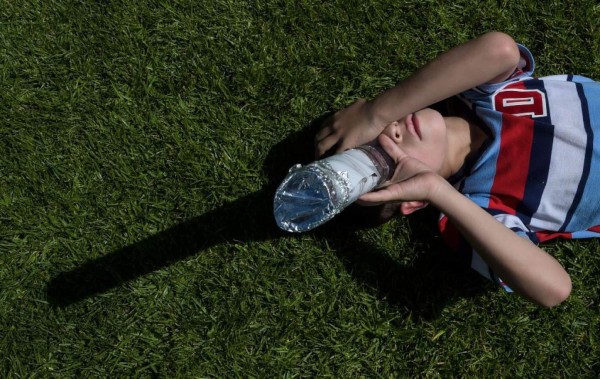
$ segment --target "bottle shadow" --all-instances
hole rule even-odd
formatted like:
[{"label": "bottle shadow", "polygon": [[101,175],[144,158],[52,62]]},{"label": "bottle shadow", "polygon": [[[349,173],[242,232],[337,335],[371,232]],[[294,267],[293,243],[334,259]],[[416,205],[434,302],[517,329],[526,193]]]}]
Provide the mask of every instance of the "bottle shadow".
[{"label": "bottle shadow", "polygon": [[[272,148],[264,164],[263,169],[269,180],[265,188],[137,242],[58,274],[47,283],[48,299],[53,306],[65,307],[91,297],[104,293],[125,283],[190,257],[220,243],[263,241],[289,236],[276,226],[272,213],[272,202],[275,189],[294,163],[306,164],[314,160],[313,137],[328,113],[313,121],[305,130],[294,133]],[[349,272],[376,292],[378,297],[385,299],[399,309],[427,319],[436,317],[446,304],[460,297],[473,296],[481,293],[482,283],[467,271],[456,264],[449,253],[441,245],[426,243],[428,251],[419,252],[409,266],[403,265],[391,258],[389,254],[362,241],[356,231],[377,225],[375,208],[350,207],[335,219],[309,233],[316,237],[325,239]],[[429,227],[431,215],[423,212],[424,216],[410,217],[409,222],[417,240],[430,241],[435,232]]]}]

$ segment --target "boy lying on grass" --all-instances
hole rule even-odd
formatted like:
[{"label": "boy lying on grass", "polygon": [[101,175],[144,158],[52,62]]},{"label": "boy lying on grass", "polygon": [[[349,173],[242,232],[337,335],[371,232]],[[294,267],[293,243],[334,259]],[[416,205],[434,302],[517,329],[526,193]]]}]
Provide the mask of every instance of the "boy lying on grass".
[{"label": "boy lying on grass", "polygon": [[[394,209],[407,215],[430,204],[441,211],[439,226],[445,241],[461,254],[467,254],[471,267],[486,277],[538,304],[549,307],[559,304],[569,296],[571,289],[570,277],[558,261],[536,245],[554,238],[581,238],[600,237],[600,84],[582,76],[565,75],[533,78],[534,60],[529,50],[504,33],[492,32],[449,50],[394,87],[370,101],[359,100],[329,118],[315,138],[317,156],[331,149],[342,151],[376,139],[398,164],[395,173],[385,188],[360,197],[361,205],[398,204]],[[456,95],[466,106],[465,111],[446,118],[427,106]]]}]

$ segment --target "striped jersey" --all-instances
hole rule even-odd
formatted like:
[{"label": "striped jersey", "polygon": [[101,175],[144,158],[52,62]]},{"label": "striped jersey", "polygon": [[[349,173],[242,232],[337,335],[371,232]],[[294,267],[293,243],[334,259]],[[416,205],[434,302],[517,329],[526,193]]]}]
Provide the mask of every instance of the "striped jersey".
[{"label": "striped jersey", "polygon": [[[502,83],[486,84],[462,93],[459,97],[468,105],[482,122],[488,138],[478,155],[465,170],[461,180],[455,184],[458,190],[516,233],[537,244],[556,238],[583,238],[600,237],[600,83],[581,76],[564,75],[533,78],[535,62],[528,49],[519,45],[523,64],[510,79]],[[449,245],[461,253],[479,273],[509,289],[489,268],[476,252],[469,247],[443,213],[439,222],[441,234]]]}]

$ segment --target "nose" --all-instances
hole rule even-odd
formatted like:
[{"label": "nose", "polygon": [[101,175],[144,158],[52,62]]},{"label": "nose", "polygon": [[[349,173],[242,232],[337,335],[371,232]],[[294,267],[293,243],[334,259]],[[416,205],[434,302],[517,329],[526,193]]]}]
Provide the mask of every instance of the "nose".
[{"label": "nose", "polygon": [[401,142],[402,138],[402,135],[400,125],[397,121],[395,121],[391,123],[384,129],[384,133],[389,137],[395,142],[397,143]]}]

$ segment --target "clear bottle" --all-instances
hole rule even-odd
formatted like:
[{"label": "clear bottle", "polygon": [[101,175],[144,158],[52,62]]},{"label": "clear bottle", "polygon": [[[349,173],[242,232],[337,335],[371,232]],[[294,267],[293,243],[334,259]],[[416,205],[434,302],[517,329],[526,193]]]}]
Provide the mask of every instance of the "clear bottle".
[{"label": "clear bottle", "polygon": [[289,232],[302,232],[310,230],[330,220],[362,195],[376,188],[391,177],[395,168],[393,160],[378,144],[367,144],[312,163],[305,166],[299,164],[292,167],[286,177],[277,189],[274,199],[274,215],[278,226],[282,229]]}]

